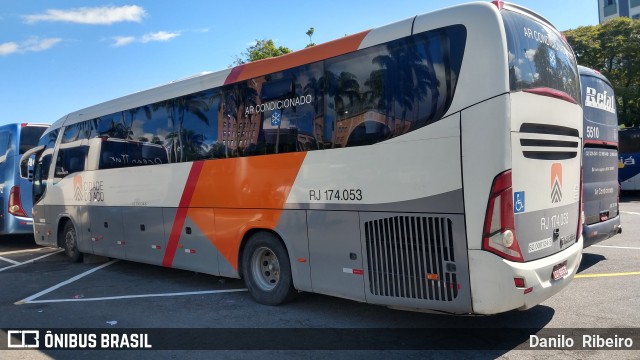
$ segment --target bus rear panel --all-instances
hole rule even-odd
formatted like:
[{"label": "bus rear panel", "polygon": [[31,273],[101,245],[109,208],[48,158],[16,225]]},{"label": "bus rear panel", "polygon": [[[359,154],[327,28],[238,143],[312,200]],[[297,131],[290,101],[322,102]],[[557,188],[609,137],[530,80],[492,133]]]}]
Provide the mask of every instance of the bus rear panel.
[{"label": "bus rear panel", "polygon": [[[562,289],[576,274],[581,259],[582,241],[580,230],[581,196],[580,192],[582,117],[580,105],[580,88],[575,59],[571,49],[552,26],[523,8],[506,4],[501,13],[506,35],[509,89],[509,93],[489,101],[496,103],[503,103],[507,113],[495,113],[488,108],[479,112],[487,120],[493,118],[501,119],[508,134],[503,143],[511,150],[505,154],[498,146],[486,141],[481,157],[500,159],[502,163],[495,167],[496,174],[491,185],[475,186],[477,172],[488,163],[474,158],[465,169],[465,188],[488,193],[485,221],[482,225],[482,242],[479,250],[472,249],[476,238],[470,238],[470,270],[474,312],[487,313],[530,308]],[[468,134],[485,134],[470,118]],[[478,234],[477,229],[469,229],[469,234]],[[474,196],[466,189],[465,198]],[[463,111],[463,127],[467,124]]]},{"label": "bus rear panel", "polygon": [[614,92],[608,80],[600,73],[588,68],[579,66],[582,86],[585,137],[584,141],[583,190],[584,218],[583,233],[586,247],[611,237],[621,231],[619,211],[618,154],[618,124],[616,102]]}]

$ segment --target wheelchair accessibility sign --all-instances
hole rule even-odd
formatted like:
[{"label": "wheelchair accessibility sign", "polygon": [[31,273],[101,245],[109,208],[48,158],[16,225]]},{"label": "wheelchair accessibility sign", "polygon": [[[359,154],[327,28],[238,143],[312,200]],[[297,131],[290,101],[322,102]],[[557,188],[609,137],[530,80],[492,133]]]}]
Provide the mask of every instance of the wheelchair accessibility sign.
[{"label": "wheelchair accessibility sign", "polygon": [[514,197],[513,201],[514,205],[514,213],[521,213],[525,211],[525,193],[526,192],[523,191],[519,192],[514,192]]}]

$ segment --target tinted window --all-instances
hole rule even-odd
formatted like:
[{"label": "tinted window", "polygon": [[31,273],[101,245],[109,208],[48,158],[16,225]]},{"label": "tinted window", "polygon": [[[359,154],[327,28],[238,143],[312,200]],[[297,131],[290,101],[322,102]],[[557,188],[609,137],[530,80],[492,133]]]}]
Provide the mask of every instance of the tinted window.
[{"label": "tinted window", "polygon": [[218,143],[218,114],[220,110],[220,92],[216,89],[214,89],[178,98],[175,102],[175,112],[177,112],[177,127],[170,137],[178,137],[179,148],[177,146],[177,161],[193,161],[206,159],[211,157],[215,157],[216,150]]},{"label": "tinted window", "polygon": [[33,185],[32,189],[33,193],[33,203],[35,204],[42,196],[45,192],[48,184],[48,177],[49,171],[51,164],[52,154],[46,154],[41,157],[36,163],[34,168]]},{"label": "tinted window", "polygon": [[59,129],[52,130],[40,138],[37,145],[44,145],[45,149],[39,157],[35,159],[33,186],[33,203],[35,204],[45,192],[48,184],[48,178],[52,160],[52,153],[59,133]]},{"label": "tinted window", "polygon": [[604,81],[593,76],[581,75],[583,102],[583,108],[585,132],[585,139],[592,139],[616,142],[618,141],[618,124],[616,102],[613,89]]},{"label": "tinted window", "polygon": [[640,153],[640,130],[636,128],[631,128],[619,131],[619,153]]},{"label": "tinted window", "polygon": [[30,149],[36,146],[40,138],[46,129],[46,127],[36,126],[26,126],[22,128],[20,134],[20,154],[23,154]]},{"label": "tinted window", "polygon": [[75,147],[61,148],[59,149],[56,161],[55,172],[55,178],[61,178],[73,173],[85,170],[85,163],[89,147],[87,146],[73,146]]},{"label": "tinted window", "polygon": [[262,85],[259,102],[256,108],[259,116],[259,128],[262,132],[259,138],[259,150],[256,154],[271,153],[278,153],[313,150],[319,149],[324,142],[324,137],[321,129],[323,125],[322,114],[325,88],[321,87],[323,68],[322,62],[306,65],[266,76]]},{"label": "tinted window", "polygon": [[131,124],[128,139],[143,143],[148,143],[163,146],[168,152],[170,162],[175,162],[180,156],[179,148],[181,145],[181,138],[178,136],[174,127],[174,112],[172,99],[160,102],[126,111],[127,124]]},{"label": "tinted window", "polygon": [[510,87],[513,91],[535,88],[550,88],[564,92],[579,103],[581,98],[578,71],[575,58],[570,47],[556,32],[546,25],[535,21],[530,17],[506,10],[501,13],[503,18],[507,37],[509,68]]},{"label": "tinted window", "polygon": [[151,163],[166,163],[303,151],[373,144],[418,129],[443,117],[452,101],[464,52],[467,31],[461,24],[415,35],[334,58],[304,65],[240,82],[108,115],[68,128],[64,142],[101,136],[103,140],[99,169],[138,165],[133,159],[149,160],[137,150],[165,152],[167,156]]},{"label": "tinted window", "polygon": [[129,120],[121,111],[113,114],[103,116],[91,121],[97,126],[96,135],[103,137],[123,139],[130,139],[132,135],[130,118]]},{"label": "tinted window", "polygon": [[45,136],[40,138],[38,141],[37,145],[45,145],[45,148],[52,148],[54,147],[59,133],[59,129],[55,129],[55,130],[48,132]]},{"label": "tinted window", "polygon": [[325,134],[332,133],[331,140],[333,147],[366,145],[404,134],[438,120],[445,114],[452,101],[463,57],[466,38],[466,29],[460,25],[427,32],[393,41],[386,44],[327,60],[323,82],[326,87],[325,98]]},{"label": "tinted window", "polygon": [[135,166],[148,165],[164,164],[168,163],[168,154],[166,150],[162,145],[150,143],[144,143],[132,141],[127,141],[116,139],[111,140],[104,140],[100,142],[100,150],[99,169],[106,169]]},{"label": "tinted window", "polygon": [[[258,92],[259,87],[263,82],[265,78],[259,78],[246,81],[227,86],[222,88],[221,109],[219,123],[221,127],[219,130],[219,142],[222,147],[217,151],[221,157],[225,157],[242,156],[249,151],[253,154],[256,152],[255,148],[258,137],[260,114],[254,109],[259,105]],[[254,136],[249,135],[250,130],[255,131]]]},{"label": "tinted window", "polygon": [[[95,119],[74,124],[66,126],[63,134],[62,141],[63,144],[75,141],[89,139],[98,136],[98,119]],[[111,119],[107,120],[106,116],[103,123],[103,127],[112,126],[111,124],[107,125]],[[105,134],[109,132],[105,130]]]}]

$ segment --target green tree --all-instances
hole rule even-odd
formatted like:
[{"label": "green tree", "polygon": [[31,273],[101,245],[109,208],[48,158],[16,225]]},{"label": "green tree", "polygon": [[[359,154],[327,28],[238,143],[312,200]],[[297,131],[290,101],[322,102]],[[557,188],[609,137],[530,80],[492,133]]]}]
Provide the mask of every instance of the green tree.
[{"label": "green tree", "polygon": [[261,40],[256,40],[255,44],[248,47],[245,52],[242,53],[241,56],[237,56],[233,64],[234,65],[240,65],[255,61],[278,56],[286,54],[292,52],[289,48],[281,46],[277,47],[272,39],[263,39]]},{"label": "green tree", "polygon": [[580,27],[574,30],[569,30],[565,32],[567,39],[573,48],[579,64],[598,70],[610,80],[616,93],[619,123],[628,126],[638,126],[640,114],[640,21],[623,17],[619,17],[608,21],[600,25]]},{"label": "green tree", "polygon": [[311,47],[317,45],[312,41],[312,37],[313,35],[315,30],[314,27],[311,27],[306,33],[307,36],[309,36],[310,42],[306,47]]}]

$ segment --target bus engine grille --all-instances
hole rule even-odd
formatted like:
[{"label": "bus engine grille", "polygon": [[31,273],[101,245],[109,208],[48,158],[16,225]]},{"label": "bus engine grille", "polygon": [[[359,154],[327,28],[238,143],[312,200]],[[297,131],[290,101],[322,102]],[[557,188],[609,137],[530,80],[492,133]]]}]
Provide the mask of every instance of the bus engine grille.
[{"label": "bus engine grille", "polygon": [[364,222],[370,292],[374,295],[404,298],[444,301],[451,301],[456,298],[459,290],[456,275],[453,241],[452,221],[446,218],[407,216],[396,216],[387,218]]}]

